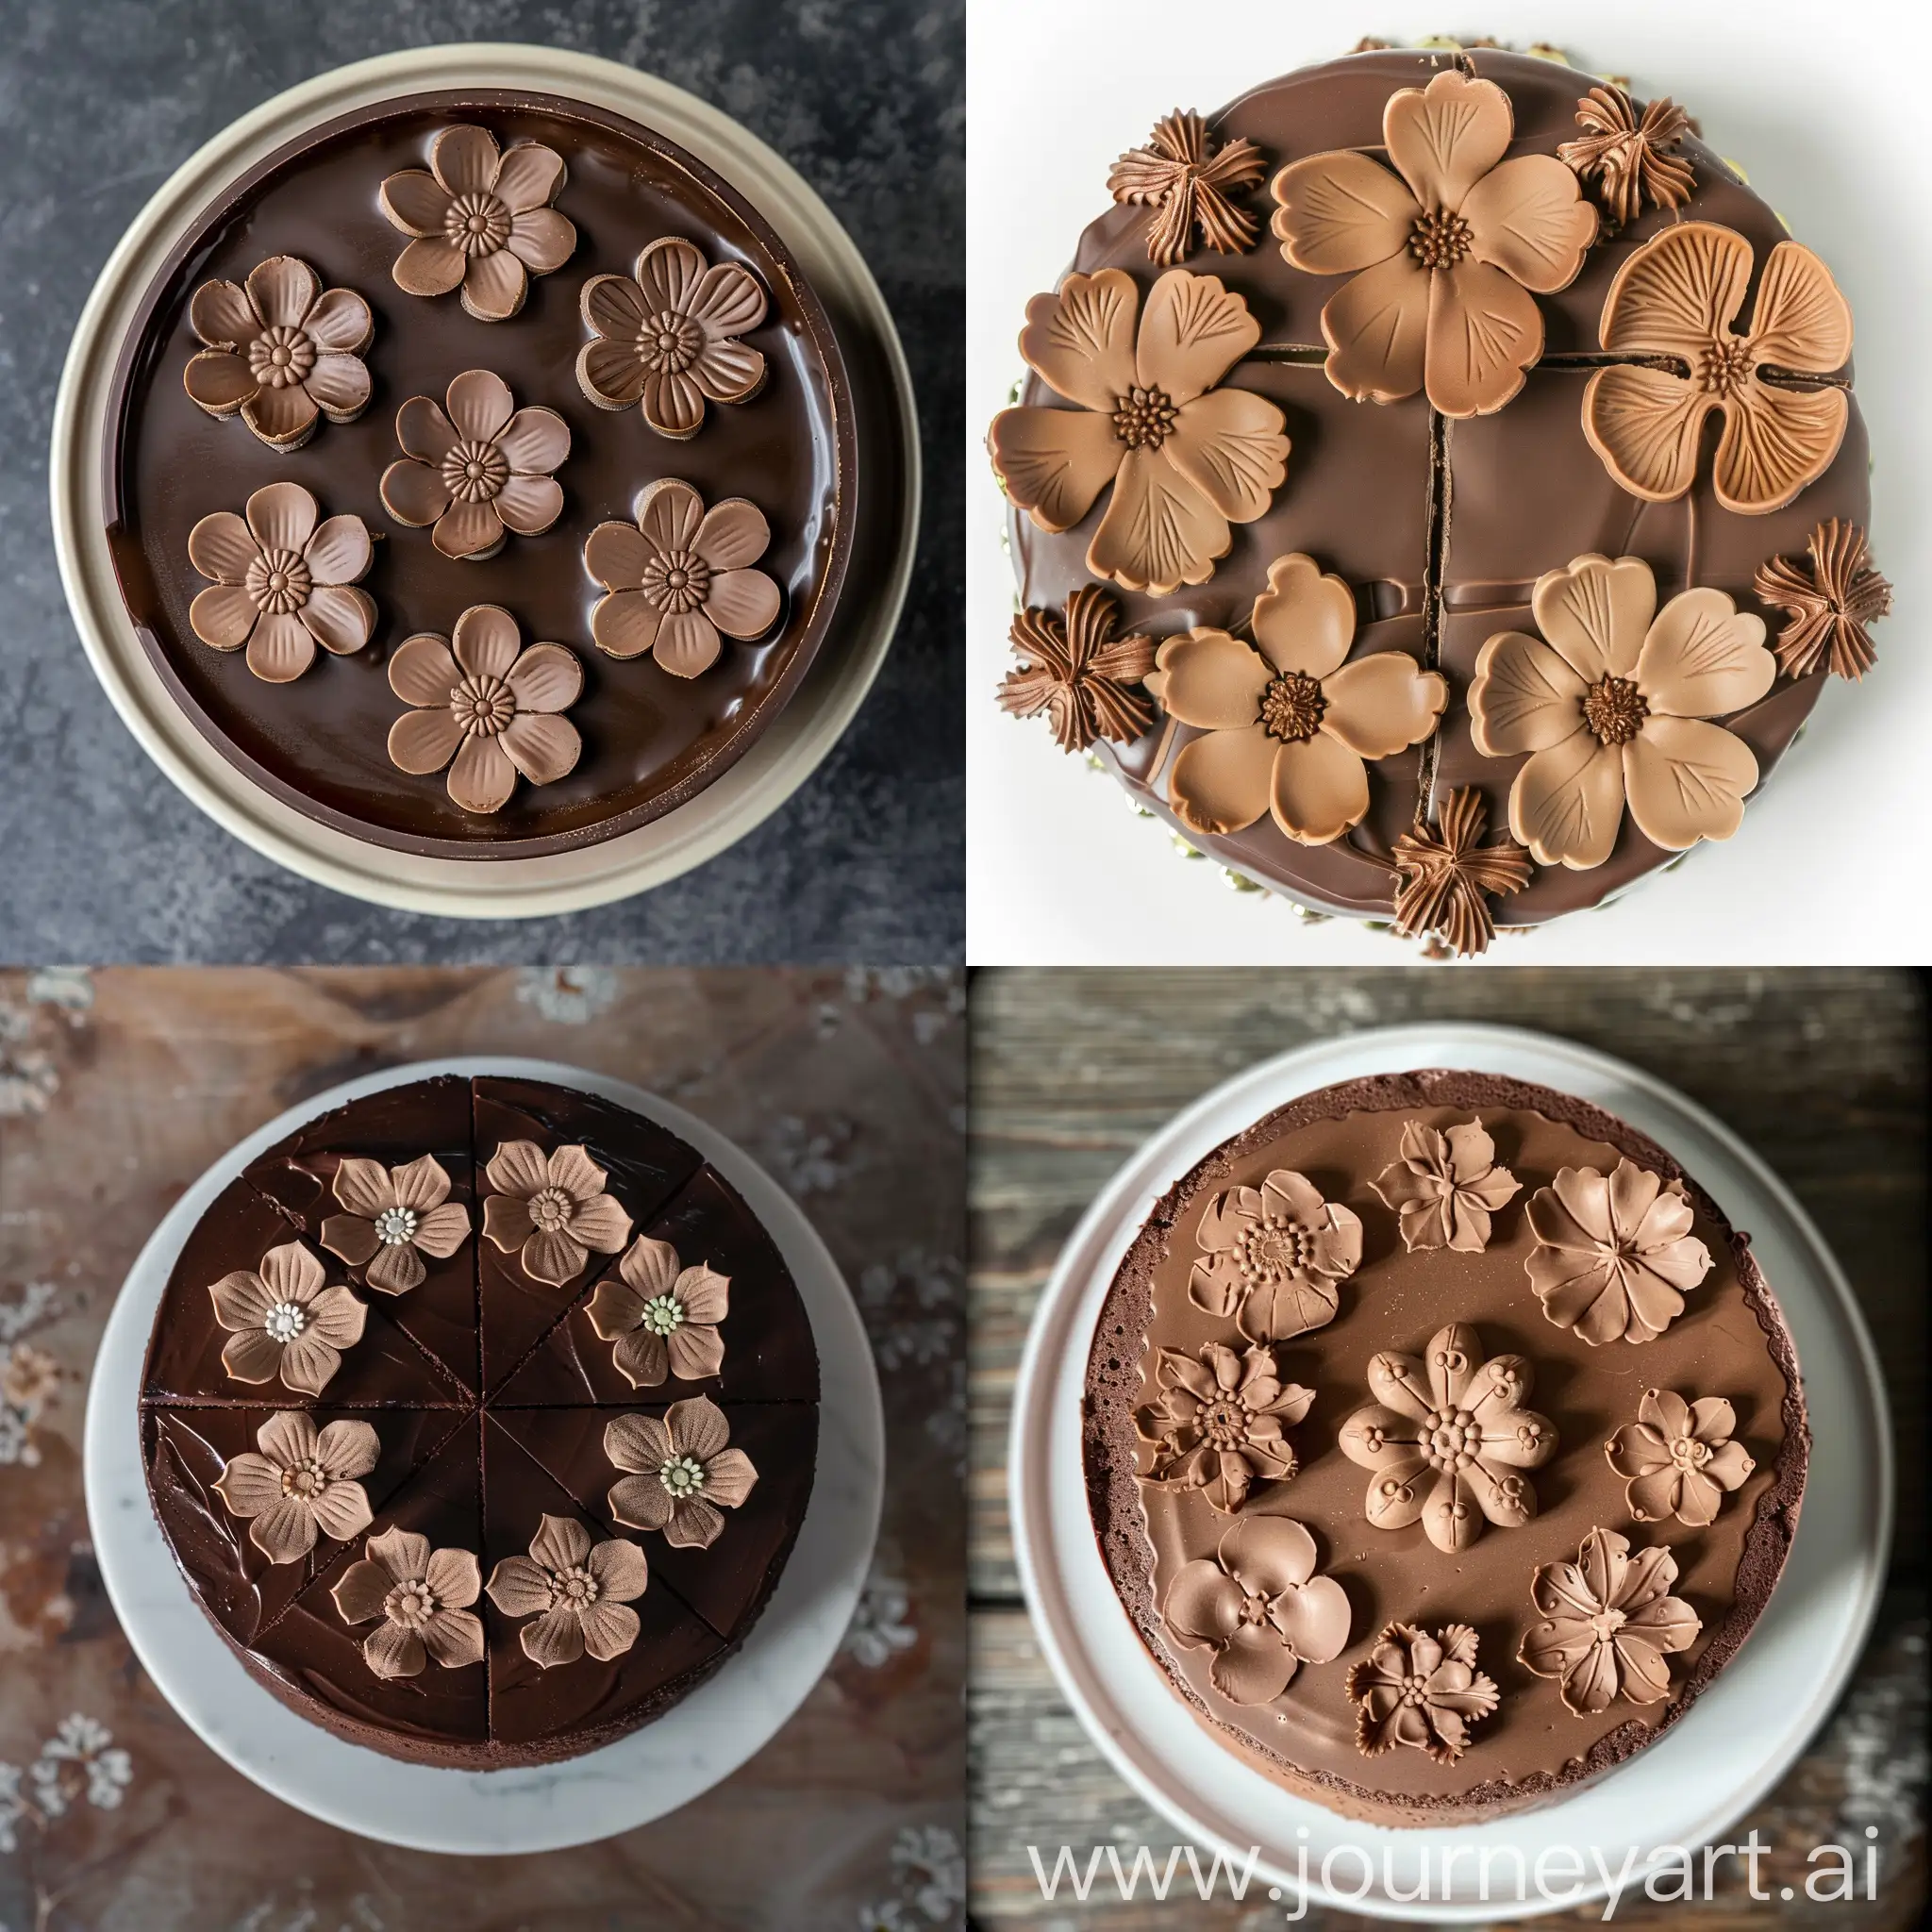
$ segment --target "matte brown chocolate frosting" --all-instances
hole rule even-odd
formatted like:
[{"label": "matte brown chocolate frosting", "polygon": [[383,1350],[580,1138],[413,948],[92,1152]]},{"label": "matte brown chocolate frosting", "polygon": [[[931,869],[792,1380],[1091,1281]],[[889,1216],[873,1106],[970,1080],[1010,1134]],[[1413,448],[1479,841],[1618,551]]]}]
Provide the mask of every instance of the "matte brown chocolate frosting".
[{"label": "matte brown chocolate frosting", "polygon": [[[1129,745],[1099,741],[1092,752],[1142,807],[1170,822],[1191,846],[1321,912],[1386,919],[1395,908],[1394,846],[1424,803],[1432,822],[1452,791],[1472,787],[1487,805],[1491,837],[1507,833],[1509,786],[1524,759],[1483,758],[1473,746],[1466,697],[1483,642],[1500,630],[1536,631],[1528,599],[1538,577],[1589,552],[1642,557],[1655,570],[1659,606],[1691,584],[1718,588],[1778,633],[1784,618],[1753,589],[1759,569],[1778,555],[1802,556],[1820,523],[1869,525],[1868,447],[1855,395],[1837,458],[1789,507],[1767,515],[1735,515],[1715,501],[1708,425],[1695,484],[1679,501],[1648,504],[1624,491],[1584,438],[1583,390],[1600,361],[1598,324],[1615,274],[1641,244],[1678,220],[1716,223],[1747,238],[1758,264],[1788,234],[1773,210],[1705,143],[1686,132],[1680,142],[1695,182],[1683,208],[1650,206],[1591,248],[1578,276],[1558,293],[1536,295],[1545,343],[1520,393],[1495,413],[1449,422],[1420,394],[1388,405],[1351,402],[1325,375],[1322,310],[1344,279],[1291,268],[1271,234],[1241,255],[1199,247],[1178,263],[1244,297],[1261,336],[1222,384],[1265,397],[1282,410],[1291,445],[1287,479],[1257,521],[1233,525],[1231,546],[1205,583],[1161,598],[1118,590],[1121,631],[1165,637],[1194,627],[1241,625],[1279,558],[1300,551],[1354,587],[1358,614],[1351,658],[1405,650],[1450,681],[1443,728],[1431,742],[1372,764],[1369,814],[1342,837],[1321,846],[1291,843],[1267,815],[1236,834],[1209,835],[1179,824],[1167,796],[1168,773],[1195,730],[1167,723]],[[1384,104],[1451,67],[1501,85],[1514,112],[1509,156],[1550,155],[1579,135],[1578,106],[1591,77],[1544,59],[1482,48],[1463,54],[1371,51],[1266,82],[1207,120],[1214,145],[1253,142],[1271,172],[1329,149],[1382,154]],[[1588,871],[1539,866],[1524,890],[1490,902],[1497,926],[1529,925],[1602,902],[1678,856],[1644,839],[1626,815],[1607,861]],[[1087,548],[1107,508],[1106,494],[1073,529],[1049,535],[1020,511],[1008,520],[1022,607],[1055,611],[1091,581]],[[1755,753],[1762,780],[1795,736],[1820,694],[1824,673],[1813,667],[1723,722]],[[1126,271],[1145,295],[1159,269],[1148,259],[1148,210],[1114,206],[1083,231],[1069,269]],[[1037,375],[1027,375],[1020,403],[1065,406]],[[1253,207],[1273,213],[1266,192],[1255,189]]]},{"label": "matte brown chocolate frosting", "polygon": [[[1295,1100],[1216,1150],[1162,1197],[1124,1259],[1102,1310],[1086,1378],[1085,1465],[1097,1538],[1122,1600],[1177,1695],[1219,1740],[1291,1789],[1349,1815],[1390,1824],[1469,1821],[1534,1804],[1626,1759],[1676,1721],[1736,1653],[1768,1599],[1789,1550],[1804,1486],[1809,1441],[1791,1338],[1747,1241],[1662,1148],[1599,1108],[1539,1086],[1483,1074],[1433,1072],[1351,1081]],[[1317,1391],[1311,1409],[1288,1431],[1301,1466],[1288,1481],[1257,1484],[1236,1516],[1217,1513],[1202,1491],[1151,1486],[1134,1413],[1155,1400],[1157,1351],[1243,1339],[1189,1297],[1198,1231],[1216,1196],[1281,1170],[1294,1171],[1361,1221],[1361,1263],[1341,1283],[1335,1319],[1275,1346],[1283,1378]],[[1450,1323],[1472,1326],[1487,1357],[1524,1357],[1535,1378],[1521,1408],[1557,1431],[1557,1455],[1521,1472],[1538,1508],[1517,1527],[1490,1521],[1467,1546],[1449,1554],[1415,1525],[1373,1527],[1365,1512],[1371,1473],[1337,1445],[1343,1425],[1371,1401],[1369,1365],[1383,1351],[1418,1357]],[[1625,1158],[1667,1183],[1680,1180],[1712,1265],[1657,1340],[1594,1346],[1546,1318],[1524,1264],[1535,1245],[1528,1203],[1566,1166],[1609,1173]],[[1177,1569],[1213,1555],[1231,1523],[1290,1517],[1312,1533],[1319,1570],[1345,1591],[1351,1611],[1346,1647],[1322,1661],[1303,1661],[1283,1694],[1260,1705],[1232,1703],[1210,1681],[1211,1651],[1181,1642],[1163,1611]],[[1671,1592],[1689,1603],[1701,1626],[1689,1647],[1668,1657],[1668,1697],[1578,1716],[1558,1687],[1518,1661],[1539,1566],[1574,1560],[1585,1537],[1599,1525],[1641,1547],[1665,1545],[1679,1569]],[[1475,1666],[1501,1692],[1454,1764],[1411,1748],[1364,1754],[1348,1682],[1388,1624],[1476,1632]],[[1730,1401],[1753,1469],[1707,1527],[1634,1520],[1605,1445],[1654,1388]],[[1373,1184],[1397,1158],[1407,1122],[1442,1128],[1479,1119],[1521,1190],[1494,1213],[1484,1248],[1406,1247],[1398,1220]]]},{"label": "matte brown chocolate frosting", "polygon": [[[730,1183],[674,1133],[605,1100],[544,1082],[442,1077],[388,1090],[324,1114],[254,1160],[192,1229],[160,1300],[143,1372],[142,1435],[149,1492],[165,1538],[200,1605],[254,1676],[294,1710],[338,1735],[410,1761],[483,1768],[550,1761],[589,1750],[646,1724],[698,1685],[741,1644],[780,1577],[809,1501],[817,1458],[819,1378],[809,1320],[781,1255]],[[372,1626],[347,1624],[332,1591],[373,1538],[397,1528],[475,1557],[486,1578],[503,1559],[525,1556],[545,1515],[575,1523],[596,1543],[616,1536],[636,1543],[649,1564],[635,1642],[608,1660],[585,1654],[545,1670],[522,1644],[524,1624],[485,1597],[473,1606],[486,1631],[484,1662],[385,1680],[370,1669],[362,1648]],[[531,1279],[481,1232],[491,1158],[506,1140],[585,1150],[641,1240],[663,1242],[728,1281],[719,1374],[634,1389],[586,1316],[601,1283],[618,1279],[624,1255],[592,1253],[579,1278],[557,1288]],[[228,1375],[208,1288],[231,1271],[255,1269],[266,1246],[298,1241],[369,1307],[364,1333],[317,1396]],[[304,1558],[272,1564],[216,1485],[274,1414],[290,1409],[374,1428],[377,1459],[359,1482],[373,1520],[346,1541],[323,1533]],[[620,1474],[603,1446],[608,1422],[702,1396],[714,1400],[758,1477],[708,1547],[681,1547],[616,1518],[608,1495]],[[319,1243],[323,1223],[341,1211],[332,1183],[345,1157],[399,1166],[432,1153],[472,1218],[472,1235],[405,1294],[384,1294]]]},{"label": "matte brown chocolate frosting", "polygon": [[[617,115],[548,95],[473,91],[412,96],[346,115],[268,158],[209,208],[158,278],[125,353],[108,418],[108,531],[126,602],[155,665],[203,733],[252,778],[313,817],[384,845],[454,857],[532,856],[608,837],[662,814],[714,780],[747,748],[794,690],[830,625],[852,548],[857,484],[854,397],[830,319],[784,246],[755,209],[691,155]],[[410,775],[390,761],[387,734],[405,708],[389,687],[388,660],[411,634],[449,635],[461,611],[484,602],[508,609],[525,643],[560,643],[583,664],[585,690],[567,713],[584,746],[574,771],[540,788],[522,781],[504,808],[485,816],[458,809],[439,774]],[[265,686],[238,653],[213,651],[194,638],[187,609],[205,581],[190,567],[188,534],[206,514],[241,510],[252,490],[285,478],[307,486],[326,514],[358,514],[376,539],[375,562],[358,587],[375,598],[375,628],[367,648],[318,660],[291,685]],[[727,641],[718,662],[695,679],[671,675],[647,658],[622,662],[593,647],[590,613],[605,591],[584,570],[583,544],[598,524],[627,521],[645,484],[675,475],[711,503],[740,495],[758,505],[772,531],[758,566],[783,593],[778,620],[758,641]],[[579,312],[579,288],[597,274],[630,275],[645,244],[666,235],[690,240],[709,262],[744,263],[770,297],[765,317],[743,340],[765,358],[766,381],[749,402],[709,406],[697,434],[676,442],[652,432],[636,407],[614,414],[587,400],[575,366],[589,333]],[[281,253],[309,263],[326,287],[353,289],[373,310],[372,399],[355,422],[321,421],[304,447],[284,455],[256,439],[239,417],[211,418],[183,391],[182,369],[200,345],[187,319],[191,296],[211,277],[242,282],[258,261]],[[400,171],[423,169],[436,134],[458,122],[485,125],[503,146],[537,141],[563,156],[569,174],[554,203],[578,238],[562,267],[530,278],[522,309],[496,323],[467,314],[457,294],[428,300],[398,288],[391,269],[408,241],[384,217],[381,184]],[[452,377],[480,368],[503,378],[519,406],[553,409],[570,429],[561,515],[538,536],[514,535],[486,561],[455,560],[384,509],[380,479],[399,458],[396,412],[411,397],[443,398]]]}]

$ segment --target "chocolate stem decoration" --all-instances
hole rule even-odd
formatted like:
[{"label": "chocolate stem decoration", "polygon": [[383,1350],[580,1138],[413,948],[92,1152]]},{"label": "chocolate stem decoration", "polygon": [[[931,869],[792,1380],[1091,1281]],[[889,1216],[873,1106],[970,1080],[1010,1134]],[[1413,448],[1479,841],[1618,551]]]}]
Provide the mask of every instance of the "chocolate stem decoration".
[{"label": "chocolate stem decoration", "polygon": [[996,696],[1001,708],[1016,718],[1047,715],[1055,741],[1065,752],[1082,752],[1101,737],[1124,743],[1141,738],[1153,725],[1155,708],[1145,694],[1130,688],[1141,684],[1156,666],[1156,641],[1142,635],[1114,636],[1120,616],[1119,601],[1098,587],[1087,586],[1070,594],[1061,618],[1047,610],[1024,609],[1014,615],[1008,640],[1019,664],[1001,680]]},{"label": "chocolate stem decoration", "polygon": [[1769,560],[1757,573],[1754,588],[1760,601],[1785,610],[1790,619],[1772,644],[1781,669],[1791,677],[1804,677],[1824,666],[1833,675],[1858,681],[1876,659],[1868,626],[1890,613],[1893,588],[1870,561],[1864,530],[1835,518],[1815,527],[1808,541],[1809,567],[1779,556]]},{"label": "chocolate stem decoration", "polygon": [[1123,153],[1109,172],[1107,185],[1116,203],[1155,207],[1147,236],[1147,258],[1162,266],[1172,266],[1188,255],[1194,228],[1199,227],[1203,246],[1224,254],[1241,254],[1252,248],[1260,229],[1257,216],[1234,205],[1228,193],[1257,182],[1265,172],[1265,159],[1250,141],[1239,138],[1217,148],[1198,112],[1176,110],[1157,123],[1147,145]]},{"label": "chocolate stem decoration", "polygon": [[1485,847],[1478,843],[1487,826],[1488,808],[1480,792],[1472,787],[1451,791],[1443,802],[1433,832],[1420,816],[1412,828],[1397,837],[1392,854],[1399,883],[1394,905],[1393,929],[1402,937],[1435,934],[1460,958],[1484,954],[1496,932],[1487,897],[1513,894],[1528,884],[1532,869],[1528,851],[1507,836]]}]

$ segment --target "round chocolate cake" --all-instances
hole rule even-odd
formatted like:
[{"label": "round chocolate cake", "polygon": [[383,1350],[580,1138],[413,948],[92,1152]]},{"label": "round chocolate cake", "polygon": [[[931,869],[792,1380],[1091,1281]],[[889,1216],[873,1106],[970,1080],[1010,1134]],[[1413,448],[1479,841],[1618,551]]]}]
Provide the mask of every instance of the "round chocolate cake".
[{"label": "round chocolate cake", "polygon": [[108,533],[126,605],[153,663],[189,716],[233,765],[278,799],[341,831],[410,854],[532,858],[617,835],[687,802],[741,758],[796,690],[833,620],[850,556],[857,486],[853,395],[828,315],[773,227],[724,180],[673,142],[611,112],[554,96],[475,90],[398,97],[322,125],[253,167],[208,208],[150,289],[120,361],[108,413]]},{"label": "round chocolate cake", "polygon": [[681,1139],[649,1120],[591,1095],[529,1080],[440,1077],[371,1094],[322,1116],[249,1163],[188,1236],[157,1312],[142,1382],[142,1444],[150,1496],[162,1531],[198,1602],[252,1674],[295,1711],[341,1737],[413,1762],[483,1769],[552,1761],[607,1743],[662,1714],[740,1647],[774,1589],[805,1516],[817,1459],[819,1379],[809,1319],[779,1251],[730,1183]]},{"label": "round chocolate cake", "polygon": [[1002,707],[1046,717],[1062,750],[1089,753],[1194,848],[1316,912],[1388,922],[1440,952],[1479,953],[1499,925],[1531,925],[1601,903],[1703,840],[1725,840],[1833,675],[1861,678],[1890,591],[1868,558],[1868,444],[1851,382],[1852,314],[1824,258],[1798,242],[1670,99],[1642,102],[1549,58],[1487,50],[1360,53],[1265,83],[1212,116],[1175,112],[1113,167],[1110,206],[1079,237],[1058,290],[1033,299],[1018,346],[1030,373],[988,441],[1006,495],[1020,605]]},{"label": "round chocolate cake", "polygon": [[1288,1789],[1353,1818],[1396,1825],[1472,1822],[1537,1805],[1628,1759],[1674,1724],[1737,1653],[1776,1585],[1797,1522],[1810,1444],[1792,1340],[1747,1241],[1660,1146],[1594,1106],[1539,1086],[1491,1075],[1441,1071],[1360,1079],[1298,1098],[1213,1151],[1160,1200],[1122,1263],[1104,1305],[1087,1373],[1086,1473],[1096,1533],[1115,1589],[1174,1692],[1219,1740]]}]

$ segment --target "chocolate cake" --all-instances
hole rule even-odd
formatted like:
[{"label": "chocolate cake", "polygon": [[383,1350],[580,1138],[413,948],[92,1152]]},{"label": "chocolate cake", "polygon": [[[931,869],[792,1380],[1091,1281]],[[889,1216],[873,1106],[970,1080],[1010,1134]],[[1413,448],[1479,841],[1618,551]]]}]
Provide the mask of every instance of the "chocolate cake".
[{"label": "chocolate cake", "polygon": [[609,838],[671,812],[727,771],[793,695],[832,624],[851,558],[858,488],[853,392],[832,321],[791,254],[759,211],[697,158],[645,126],[575,100],[504,89],[399,96],[330,121],[252,166],[204,211],[147,291],[114,377],[106,457],[108,535],[127,608],[151,661],[188,716],[236,768],[283,803],[354,837],[409,853],[461,858],[531,858]]},{"label": "chocolate cake", "polygon": [[149,1493],[163,1534],[198,1603],[253,1676],[290,1707],[338,1736],[412,1762],[482,1769],[556,1761],[610,1741],[663,1714],[742,1644],[782,1574],[811,1493],[818,1441],[818,1362],[808,1317],[779,1250],[726,1178],[669,1129],[600,1098],[541,1082],[440,1077],[388,1089],[326,1112],[253,1160],[198,1221],[183,1246],[157,1311],[142,1380],[142,1437]]},{"label": "chocolate cake", "polygon": [[1439,952],[1479,953],[1499,925],[1530,926],[1603,902],[1704,840],[1725,840],[1833,676],[1862,677],[1890,591],[1870,560],[1867,439],[1853,388],[1851,310],[1828,270],[1668,98],[1644,102],[1549,58],[1487,49],[1363,52],[1266,82],[1211,116],[1177,111],[1117,161],[1058,290],[1031,301],[1018,346],[1029,372],[988,440],[1005,493],[1019,606],[1002,707],[1046,717],[1062,750],[1087,753],[1189,845],[1316,913],[1387,922]]},{"label": "chocolate cake", "polygon": [[1353,1818],[1396,1825],[1474,1822],[1543,1803],[1626,1760],[1672,1727],[1735,1656],[1776,1585],[1798,1519],[1810,1441],[1792,1340],[1748,1241],[1663,1148],[1596,1107],[1540,1086],[1487,1074],[1437,1071],[1358,1079],[1293,1100],[1213,1151],[1164,1195],[1136,1237],[1107,1293],[1087,1369],[1083,1455],[1095,1530],[1113,1586],[1174,1692],[1226,1748],[1289,1790]]}]

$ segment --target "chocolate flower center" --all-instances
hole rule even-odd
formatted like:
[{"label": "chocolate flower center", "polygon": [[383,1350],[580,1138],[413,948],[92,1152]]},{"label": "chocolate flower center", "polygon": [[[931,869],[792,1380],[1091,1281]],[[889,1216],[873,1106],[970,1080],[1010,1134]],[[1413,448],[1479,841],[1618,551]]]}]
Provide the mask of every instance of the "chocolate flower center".
[{"label": "chocolate flower center", "polygon": [[1430,1412],[1424,1425],[1428,1432],[1421,1445],[1430,1463],[1440,1471],[1450,1472],[1466,1468],[1477,1458],[1482,1443],[1482,1433],[1472,1413],[1466,1409],[1446,1407]]},{"label": "chocolate flower center", "polygon": [[484,192],[471,192],[454,198],[444,217],[445,241],[473,257],[491,255],[504,247],[510,234],[511,222],[508,210],[494,194]]},{"label": "chocolate flower center", "polygon": [[658,1472],[660,1481],[669,1494],[677,1499],[683,1499],[698,1495],[706,1485],[705,1468],[693,1457],[687,1455],[674,1455],[662,1463]]},{"label": "chocolate flower center", "polygon": [[682,1306],[670,1294],[662,1294],[651,1298],[644,1304],[640,1324],[658,1336],[668,1336],[683,1325],[686,1318]]},{"label": "chocolate flower center", "polygon": [[558,1186],[547,1186],[537,1192],[527,1203],[531,1218],[537,1228],[555,1232],[566,1227],[575,1211],[575,1203],[570,1195]]},{"label": "chocolate flower center", "polygon": [[281,1301],[271,1307],[263,1321],[264,1331],[275,1341],[286,1344],[299,1336],[307,1327],[308,1320],[307,1312],[300,1305],[288,1301]]},{"label": "chocolate flower center", "polygon": [[284,1495],[313,1500],[328,1487],[328,1479],[316,1458],[310,1457],[285,1468],[281,1474],[281,1488]]},{"label": "chocolate flower center", "polygon": [[1708,1446],[1689,1436],[1674,1438],[1669,1446],[1673,1462],[1681,1468],[1699,1469],[1710,1457]]},{"label": "chocolate flower center", "polygon": [[1737,337],[1722,337],[1701,350],[1692,378],[1698,389],[1722,398],[1733,396],[1740,391],[1753,366],[1751,348],[1747,340]]},{"label": "chocolate flower center", "polygon": [[1469,223],[1457,214],[1445,210],[1433,210],[1418,215],[1411,227],[1407,244],[1409,251],[1424,267],[1429,270],[1453,268],[1468,256],[1473,245],[1473,232]]},{"label": "chocolate flower center", "polygon": [[389,1594],[385,1604],[386,1614],[390,1621],[408,1629],[420,1629],[436,1612],[439,1607],[436,1597],[424,1579],[412,1579],[398,1584]]},{"label": "chocolate flower center", "polygon": [[679,550],[654,555],[642,572],[642,591],[649,601],[657,608],[675,614],[702,607],[710,590],[711,574],[708,566],[693,552]]},{"label": "chocolate flower center", "polygon": [[245,587],[258,610],[278,614],[299,610],[308,600],[311,589],[311,575],[300,554],[285,548],[264,550],[249,563],[245,575]]},{"label": "chocolate flower center", "polygon": [[493,443],[464,440],[454,444],[442,460],[441,475],[453,497],[459,501],[476,503],[492,499],[501,491],[510,474],[508,460]]},{"label": "chocolate flower center", "polygon": [[[515,716],[515,700],[506,682],[498,676],[467,676],[451,691],[450,711],[466,735],[491,737],[500,734]],[[546,1189],[529,1202],[532,1217],[539,1226],[560,1228],[569,1218],[570,1205],[559,1190]],[[548,1199],[554,1195],[565,1203],[554,1220],[544,1220],[543,1213],[552,1211]]]},{"label": "chocolate flower center", "polygon": [[1635,738],[1649,711],[1646,700],[1634,681],[1607,675],[1587,690],[1581,702],[1586,722],[1604,746],[1623,745]]},{"label": "chocolate flower center", "polygon": [[1261,695],[1258,719],[1268,735],[1285,743],[1304,742],[1315,737],[1327,706],[1319,680],[1300,672],[1288,672],[1273,679]]},{"label": "chocolate flower center", "polygon": [[1616,1607],[1607,1607],[1589,1618],[1589,1628],[1599,1642],[1609,1642],[1627,1622],[1626,1614]]},{"label": "chocolate flower center", "polygon": [[251,371],[260,387],[280,388],[300,384],[314,367],[317,354],[313,341],[303,329],[286,325],[272,325],[247,345],[247,357]]},{"label": "chocolate flower center", "polygon": [[1285,1223],[1262,1221],[1244,1230],[1236,1247],[1241,1274],[1251,1281],[1262,1282],[1275,1280],[1305,1267],[1313,1256],[1313,1237],[1302,1228]]},{"label": "chocolate flower center", "polygon": [[588,1570],[581,1566],[574,1566],[554,1574],[549,1577],[552,1607],[586,1608],[595,1602],[600,1594],[598,1585]]},{"label": "chocolate flower center", "polygon": [[1129,448],[1144,447],[1157,450],[1162,445],[1177,416],[1179,410],[1162,389],[1136,387],[1117,400],[1112,419],[1117,438]]},{"label": "chocolate flower center", "polygon": [[691,319],[667,308],[647,319],[637,336],[637,349],[647,366],[661,373],[681,373],[696,362],[704,348],[704,333]]},{"label": "chocolate flower center", "polygon": [[1250,1592],[1244,1594],[1238,1618],[1241,1626],[1256,1626],[1267,1622],[1271,1600],[1264,1594]]},{"label": "chocolate flower center", "polygon": [[1248,1435],[1248,1414],[1240,1403],[1230,1398],[1215,1402],[1201,1411],[1200,1425],[1205,1439],[1218,1448],[1237,1447],[1246,1442]]},{"label": "chocolate flower center", "polygon": [[412,1240],[418,1225],[418,1219],[414,1210],[404,1207],[393,1207],[382,1209],[374,1220],[374,1227],[377,1240],[384,1244],[393,1246],[407,1244]]}]

